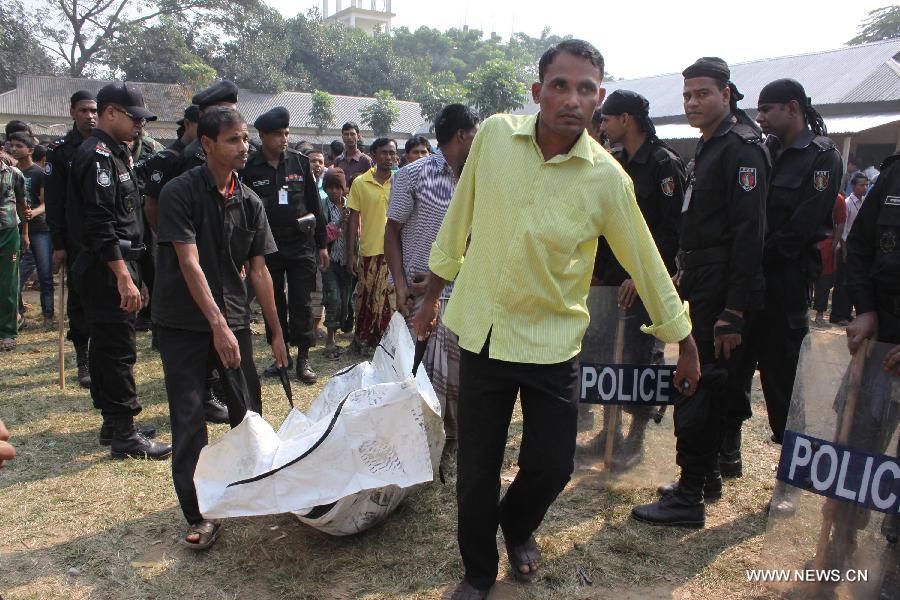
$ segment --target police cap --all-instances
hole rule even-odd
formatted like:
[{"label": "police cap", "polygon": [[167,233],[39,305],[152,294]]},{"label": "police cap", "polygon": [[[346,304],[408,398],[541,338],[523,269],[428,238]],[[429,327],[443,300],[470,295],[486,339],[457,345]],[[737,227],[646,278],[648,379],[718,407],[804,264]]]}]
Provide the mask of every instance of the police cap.
[{"label": "police cap", "polygon": [[98,105],[112,104],[116,104],[124,108],[127,113],[132,117],[145,119],[149,121],[157,120],[156,116],[146,108],[143,96],[141,92],[137,86],[124,82],[115,82],[107,85],[100,89],[96,98]]},{"label": "police cap", "polygon": [[271,109],[258,117],[254,123],[254,127],[260,132],[264,133],[281,129],[288,128],[290,119],[289,111],[284,107],[280,106]]},{"label": "police cap", "polygon": [[176,125],[183,126],[186,120],[193,123],[199,123],[199,107],[193,104],[188,107],[184,110],[183,118],[176,121]]},{"label": "police cap", "polygon": [[615,90],[606,97],[601,109],[603,115],[620,115],[625,113],[633,115],[645,115],[649,114],[649,103],[647,99],[639,93],[628,90]]},{"label": "police cap", "polygon": [[222,80],[199,92],[192,97],[192,104],[198,105],[200,111],[219,102],[228,102],[237,103],[238,99],[238,87],[232,81]]}]

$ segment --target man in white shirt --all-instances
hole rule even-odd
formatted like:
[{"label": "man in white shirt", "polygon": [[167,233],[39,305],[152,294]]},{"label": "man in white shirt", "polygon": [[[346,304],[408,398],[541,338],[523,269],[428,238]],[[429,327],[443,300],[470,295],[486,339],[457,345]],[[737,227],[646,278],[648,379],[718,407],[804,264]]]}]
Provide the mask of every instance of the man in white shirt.
[{"label": "man in white shirt", "polygon": [[858,173],[851,178],[851,183],[852,193],[845,201],[847,209],[847,218],[842,236],[842,241],[846,242],[847,238],[860,209],[863,203],[864,197],[868,188],[869,180],[865,174]]},{"label": "man in white shirt", "polygon": [[829,319],[832,324],[846,326],[852,318],[852,307],[844,285],[846,257],[846,242],[856,217],[863,203],[864,197],[868,188],[869,178],[861,172],[857,172],[850,178],[850,187],[852,192],[845,200],[847,211],[847,218],[841,235],[835,280],[835,287],[832,302],[832,308]]}]

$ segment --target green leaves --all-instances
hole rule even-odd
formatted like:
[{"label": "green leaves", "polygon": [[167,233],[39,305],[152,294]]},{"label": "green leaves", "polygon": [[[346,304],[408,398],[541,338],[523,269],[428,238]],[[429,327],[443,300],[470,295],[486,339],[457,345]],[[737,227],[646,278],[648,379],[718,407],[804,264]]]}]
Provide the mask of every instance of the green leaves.
[{"label": "green leaves", "polygon": [[894,5],[880,8],[870,11],[867,18],[860,26],[858,35],[849,41],[846,45],[855,45],[891,39],[900,38],[900,5]]},{"label": "green leaves", "polygon": [[496,113],[512,111],[523,106],[527,88],[522,81],[522,72],[518,69],[516,64],[510,61],[493,59],[489,61],[469,75],[465,82],[468,99],[482,120]]},{"label": "green leaves", "polygon": [[334,105],[334,100],[332,96],[326,92],[317,89],[312,95],[311,99],[312,105],[309,114],[309,120],[316,128],[318,136],[322,134],[323,130],[333,124],[335,120]]},{"label": "green leaves", "polygon": [[400,113],[399,109],[396,104],[393,94],[388,90],[382,90],[375,93],[375,100],[360,111],[362,122],[370,127],[374,132],[377,137],[385,137],[389,134],[394,123],[399,119]]}]

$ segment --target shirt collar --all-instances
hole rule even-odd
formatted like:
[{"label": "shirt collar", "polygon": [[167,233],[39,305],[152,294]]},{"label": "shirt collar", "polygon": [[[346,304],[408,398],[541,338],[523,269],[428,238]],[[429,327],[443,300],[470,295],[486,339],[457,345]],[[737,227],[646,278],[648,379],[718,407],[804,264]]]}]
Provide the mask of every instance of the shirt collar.
[{"label": "shirt collar", "polygon": [[[207,164],[204,163],[200,168],[200,171],[208,190],[217,197],[223,198],[218,189],[215,178]],[[225,199],[225,204],[228,205],[234,202],[238,201],[242,198],[241,185],[237,177],[236,173],[232,170],[232,180],[234,188],[233,196]]]},{"label": "shirt collar", "polygon": [[[590,145],[590,139],[585,128],[571,149],[567,153],[555,156],[544,162],[551,163],[556,163],[563,162],[573,157],[579,158],[589,163],[593,166],[594,160]],[[540,155],[542,156],[536,137],[536,130],[540,112],[522,120],[520,124],[513,129],[512,137],[529,137]]]},{"label": "shirt collar", "polygon": [[125,156],[127,149],[125,145],[116,141],[106,132],[98,128],[94,128],[92,131],[92,135],[106,144],[114,154],[121,158]]},{"label": "shirt collar", "polygon": [[[641,164],[644,164],[648,162],[651,156],[653,148],[649,135],[647,138],[634,155],[634,156],[630,158],[628,162],[633,162]],[[623,149],[623,157],[624,155],[624,147]]]}]

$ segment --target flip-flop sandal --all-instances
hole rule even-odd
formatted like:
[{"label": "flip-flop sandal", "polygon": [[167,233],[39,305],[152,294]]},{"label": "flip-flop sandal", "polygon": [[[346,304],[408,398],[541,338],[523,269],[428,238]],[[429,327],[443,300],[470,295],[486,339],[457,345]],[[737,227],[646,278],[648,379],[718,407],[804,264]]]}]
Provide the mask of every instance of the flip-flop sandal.
[{"label": "flip-flop sandal", "polygon": [[204,520],[191,526],[188,535],[197,534],[201,537],[196,543],[188,541],[185,537],[180,540],[181,545],[194,551],[201,551],[209,548],[216,542],[221,530],[221,524],[210,520]]},{"label": "flip-flop sandal", "polygon": [[[537,574],[540,567],[541,553],[533,536],[524,543],[516,546],[506,544],[507,554],[512,570],[514,578],[518,581],[523,582],[531,582]],[[530,570],[527,574],[521,571],[521,566],[529,566],[533,562],[537,564],[537,568]]]}]

